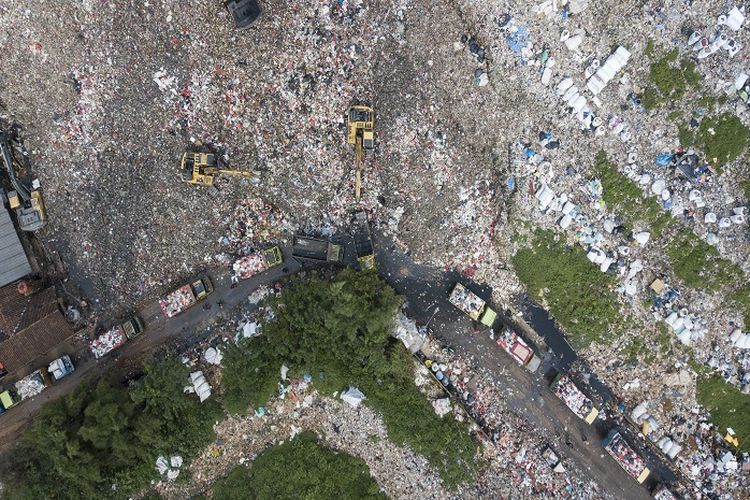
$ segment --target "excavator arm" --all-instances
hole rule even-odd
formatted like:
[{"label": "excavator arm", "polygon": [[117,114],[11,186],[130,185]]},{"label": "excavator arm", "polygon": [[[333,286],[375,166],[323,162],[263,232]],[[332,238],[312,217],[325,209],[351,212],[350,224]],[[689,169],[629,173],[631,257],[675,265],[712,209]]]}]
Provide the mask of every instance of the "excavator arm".
[{"label": "excavator arm", "polygon": [[218,174],[231,176],[250,177],[254,176],[254,172],[250,171],[229,170],[227,169],[220,169],[216,171]]},{"label": "excavator arm", "polygon": [[13,163],[13,160],[10,151],[10,147],[5,133],[0,133],[0,147],[2,150],[3,161],[14,189],[22,200],[27,203],[30,200],[31,196],[30,192],[27,187],[18,181]]},{"label": "excavator arm", "polygon": [[355,152],[355,199],[358,204],[360,202],[361,190],[361,171],[363,152],[363,142],[362,135],[358,134],[356,139]]}]

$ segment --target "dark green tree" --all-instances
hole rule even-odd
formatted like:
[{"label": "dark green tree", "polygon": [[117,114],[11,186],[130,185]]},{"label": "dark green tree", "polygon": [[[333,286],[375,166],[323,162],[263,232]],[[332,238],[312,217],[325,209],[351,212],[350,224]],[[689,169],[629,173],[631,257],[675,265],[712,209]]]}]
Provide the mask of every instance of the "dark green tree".
[{"label": "dark green tree", "polygon": [[370,475],[368,466],[363,460],[319,445],[314,434],[305,433],[288,442],[271,448],[260,455],[249,470],[243,466],[239,466],[232,470],[229,475],[218,481],[213,488],[213,498],[217,500],[263,500],[268,499],[291,500],[303,499],[318,500],[348,498],[365,499],[385,499],[384,495]]}]

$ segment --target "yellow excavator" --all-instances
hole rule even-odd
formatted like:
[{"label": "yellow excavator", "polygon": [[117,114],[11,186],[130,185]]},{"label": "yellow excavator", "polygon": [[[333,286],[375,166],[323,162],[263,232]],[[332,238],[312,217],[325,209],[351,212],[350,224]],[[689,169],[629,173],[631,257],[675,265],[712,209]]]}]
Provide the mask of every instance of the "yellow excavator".
[{"label": "yellow excavator", "polygon": [[194,185],[213,186],[216,177],[221,175],[232,176],[251,177],[255,174],[250,171],[244,171],[221,168],[218,158],[215,154],[209,153],[190,152],[184,154],[182,158],[180,170],[180,177],[182,181]]},{"label": "yellow excavator", "polygon": [[355,146],[355,168],[355,200],[359,204],[361,191],[361,172],[363,156],[371,157],[374,149],[374,112],[371,107],[364,105],[354,105],[349,110],[347,114],[347,139],[348,143]]},{"label": "yellow excavator", "polygon": [[12,153],[8,137],[4,132],[0,132],[0,154],[10,180],[13,189],[7,193],[10,208],[15,210],[20,230],[32,232],[42,228],[46,223],[46,214],[40,186],[37,180],[32,180],[30,187],[25,180],[19,179],[16,169],[23,170],[22,165],[18,163]]},{"label": "yellow excavator", "polygon": [[361,270],[370,270],[376,267],[374,247],[370,230],[367,213],[360,207],[362,168],[363,157],[371,158],[374,150],[374,112],[371,107],[364,105],[353,105],[347,113],[347,142],[355,147],[355,195],[356,207],[352,215],[352,231],[358,263]]}]

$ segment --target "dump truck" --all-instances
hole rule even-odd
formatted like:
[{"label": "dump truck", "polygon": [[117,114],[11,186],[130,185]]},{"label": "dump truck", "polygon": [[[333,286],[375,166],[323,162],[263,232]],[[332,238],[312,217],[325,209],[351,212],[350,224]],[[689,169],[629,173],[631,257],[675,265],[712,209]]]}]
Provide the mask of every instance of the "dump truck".
[{"label": "dump truck", "polygon": [[40,393],[49,386],[52,384],[46,368],[40,368],[20,380],[14,384],[15,393],[19,401],[23,401],[32,398]]},{"label": "dump truck", "polygon": [[8,388],[0,393],[0,413],[3,413],[18,404],[39,394],[52,384],[46,368],[41,368],[24,377]]},{"label": "dump truck", "polygon": [[21,168],[11,151],[8,137],[4,132],[0,132],[0,152],[13,189],[7,193],[10,208],[15,211],[19,226],[21,230],[31,232],[41,229],[46,223],[46,213],[38,180],[33,180],[30,184],[19,179],[16,170]]},{"label": "dump truck", "polygon": [[51,376],[54,383],[73,373],[75,368],[69,355],[64,355],[50,362],[47,368],[48,372]]},{"label": "dump truck", "polygon": [[123,345],[129,340],[141,334],[144,330],[143,324],[139,318],[135,316],[120,324],[116,325],[99,335],[90,342],[90,348],[92,353],[96,359],[100,359]]},{"label": "dump truck", "polygon": [[355,105],[349,108],[347,115],[347,142],[355,147],[355,200],[359,204],[361,191],[362,163],[364,156],[371,157],[374,150],[374,112],[371,107],[364,105]]},{"label": "dump truck", "polygon": [[449,295],[449,302],[469,316],[472,320],[477,321],[489,327],[492,327],[497,317],[497,313],[487,305],[485,301],[469,290],[465,286],[460,283],[456,283]]},{"label": "dump truck", "polygon": [[293,255],[295,258],[329,262],[342,262],[344,255],[344,250],[343,246],[331,243],[329,240],[298,235],[294,235],[293,240]]},{"label": "dump truck", "polygon": [[207,275],[201,275],[176,289],[163,298],[159,302],[163,315],[168,319],[172,318],[185,311],[204,299],[213,292],[213,285],[210,279]]},{"label": "dump truck", "polygon": [[594,405],[593,401],[584,394],[566,374],[562,373],[558,373],[553,379],[550,384],[550,388],[558,398],[559,398],[578,416],[590,425],[598,418],[599,411]]},{"label": "dump truck", "polygon": [[541,364],[541,359],[535,354],[533,350],[515,331],[508,327],[504,327],[497,336],[496,343],[507,352],[520,364],[532,373],[536,372]]},{"label": "dump truck", "polygon": [[352,233],[355,245],[355,248],[359,265],[362,270],[375,269],[375,259],[374,248],[366,212],[359,210],[353,213],[352,222]]},{"label": "dump truck", "polygon": [[236,277],[241,280],[248,279],[262,272],[279,265],[283,262],[283,256],[279,246],[274,247],[242,257],[233,263],[232,269]]},{"label": "dump truck", "polygon": [[644,459],[630,446],[617,429],[612,429],[603,440],[603,445],[605,449],[631,477],[635,478],[640,485],[648,478],[650,471],[646,466]]},{"label": "dump truck", "polygon": [[223,175],[227,176],[254,177],[254,172],[224,168],[218,156],[212,153],[188,152],[183,155],[180,166],[180,177],[183,182],[194,185],[213,187],[216,177]]}]

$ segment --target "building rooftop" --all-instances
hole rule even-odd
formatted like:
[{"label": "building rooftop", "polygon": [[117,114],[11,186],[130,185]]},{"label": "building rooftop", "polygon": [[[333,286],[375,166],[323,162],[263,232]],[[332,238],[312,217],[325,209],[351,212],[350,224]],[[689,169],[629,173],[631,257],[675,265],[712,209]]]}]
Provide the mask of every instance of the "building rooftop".
[{"label": "building rooftop", "polygon": [[4,286],[26,276],[32,272],[29,262],[23,247],[20,241],[14,225],[6,208],[3,207],[0,211],[0,286]]}]

